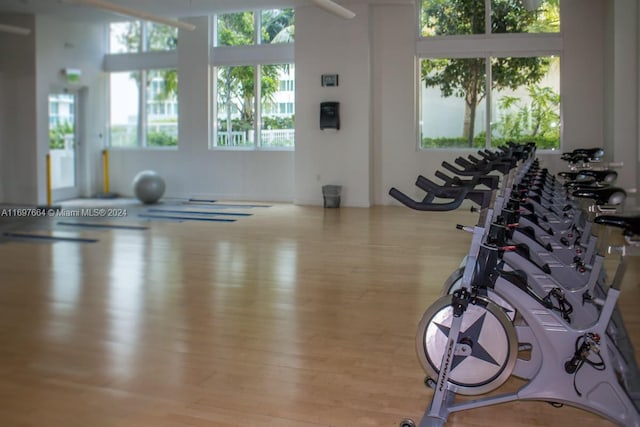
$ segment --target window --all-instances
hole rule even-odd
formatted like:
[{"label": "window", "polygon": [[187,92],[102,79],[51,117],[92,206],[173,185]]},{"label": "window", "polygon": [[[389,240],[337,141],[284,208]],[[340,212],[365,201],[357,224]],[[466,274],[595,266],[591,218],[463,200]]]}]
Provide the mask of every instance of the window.
[{"label": "window", "polygon": [[[560,30],[559,0],[421,0],[420,33],[423,37],[499,33],[554,33]],[[490,9],[490,17],[487,21],[486,9]]]},{"label": "window", "polygon": [[279,90],[283,92],[290,92],[294,91],[294,82],[295,81],[287,79],[289,80],[280,80],[280,86]]},{"label": "window", "polygon": [[134,53],[152,51],[166,51],[175,50],[177,46],[178,32],[177,28],[171,27],[166,25],[149,22],[133,21],[111,23],[109,28],[110,32],[110,53],[114,54],[123,53]]},{"label": "window", "polygon": [[491,0],[491,32],[496,34],[501,33],[556,33],[560,31],[559,0]]},{"label": "window", "polygon": [[294,39],[294,13],[293,9],[286,9],[282,10],[278,9],[274,9],[270,10],[263,10],[261,13],[260,30],[261,28],[261,44],[284,43],[291,43]]},{"label": "window", "polygon": [[[526,57],[524,58],[494,58],[491,64],[493,80],[492,87],[492,110],[491,145],[495,147],[502,145],[508,141],[520,142],[534,141],[539,149],[559,149],[560,136],[559,57]],[[539,76],[523,75],[522,70],[533,73],[538,72]],[[513,75],[513,70],[521,70],[520,75]],[[500,70],[510,70],[512,75]]]},{"label": "window", "polygon": [[254,92],[255,66],[239,66],[235,67],[217,67],[217,102],[216,133],[217,137],[216,146],[221,147],[252,147],[255,142],[255,103]]},{"label": "window", "polygon": [[[422,0],[420,28],[422,38],[418,40],[419,72],[419,131],[421,148],[482,148],[501,145],[508,141],[535,141],[539,149],[559,149],[561,132],[560,109],[560,36],[539,36],[540,32],[553,33],[559,31],[559,0]],[[528,33],[505,44],[500,39],[509,36],[504,33]],[[453,38],[445,36],[454,36],[465,43],[451,43]],[[479,38],[474,35],[492,33],[492,37]],[[513,56],[512,51],[523,51],[523,56]],[[442,52],[450,52],[451,57],[441,56]],[[443,36],[438,38],[424,39],[432,36]]]},{"label": "window", "polygon": [[294,9],[271,9],[258,12],[249,11],[217,15],[215,20],[216,26],[214,46],[242,46],[258,44],[291,43],[294,39]]},{"label": "window", "polygon": [[142,29],[141,21],[134,21],[130,22],[126,22],[110,23],[110,53],[114,54],[125,53],[135,53],[141,51]]},{"label": "window", "polygon": [[[483,104],[486,75],[485,58],[457,58],[455,59],[425,59],[421,61],[421,84],[420,99],[421,113],[420,117],[421,131],[421,147],[426,148],[440,148],[484,146],[485,123],[486,111]],[[460,74],[459,78],[454,80],[450,77],[455,74]]]},{"label": "window", "polygon": [[293,84],[292,78],[295,71],[293,64],[282,64],[278,65],[261,65],[262,83],[261,97],[262,113],[260,140],[260,146],[272,148],[281,147],[293,147],[295,138],[294,121],[294,100],[295,96],[293,89],[282,91],[277,83],[285,81]]},{"label": "window", "polygon": [[[146,69],[141,55],[130,55],[126,64],[126,68],[121,65],[114,71],[110,73],[110,123],[109,130],[111,147],[169,147],[177,145],[178,137],[178,78],[175,64],[169,63],[166,68],[156,69]],[[150,22],[131,21],[110,24],[110,53],[115,54],[142,53],[156,51],[172,51],[176,49],[178,33],[176,28]]]},{"label": "window", "polygon": [[110,145],[113,147],[134,147],[138,146],[139,111],[140,76],[140,72],[126,72],[122,73],[110,73]]},{"label": "window", "polygon": [[143,51],[169,51],[177,49],[178,32],[177,28],[150,22],[145,22],[144,47]]},{"label": "window", "polygon": [[[245,12],[220,15],[215,18],[214,45],[212,56],[214,91],[212,147],[231,149],[290,149],[294,147],[295,73],[293,59],[294,14],[292,9],[271,9],[253,12]],[[258,53],[258,49],[246,49],[247,45],[262,45],[276,43],[279,47]],[[235,64],[240,57],[242,64]]]},{"label": "window", "polygon": [[[163,70],[144,70],[132,72],[110,73],[110,146],[115,147],[133,148],[138,147],[167,147],[176,146],[178,141],[178,113],[177,72],[174,68]],[[141,82],[145,82],[145,91],[140,90]],[[141,115],[141,107],[145,109]]]},{"label": "window", "polygon": [[49,107],[49,140],[51,149],[61,149],[71,147],[73,144],[75,132],[74,128],[75,124],[75,96],[71,94],[59,93],[55,94],[50,94],[48,99]]},{"label": "window", "polygon": [[178,120],[177,109],[178,103],[177,78],[177,74],[176,70],[153,70],[146,73],[147,81],[155,84],[147,84],[147,92],[146,101],[147,105],[146,130],[146,138],[144,139],[146,146],[153,147],[176,146],[178,141]]},{"label": "window", "polygon": [[[279,90],[281,77],[291,79],[294,73],[294,64],[267,64],[269,65],[254,66],[216,67],[216,89],[217,97],[216,108],[215,147],[275,148],[294,147],[294,93]],[[260,100],[261,121],[257,121],[257,110],[256,99]],[[261,81],[259,93],[256,91],[255,80]],[[260,132],[256,132],[256,126],[260,122]]]},{"label": "window", "polygon": [[[538,147],[544,149],[558,149],[560,142],[559,58],[552,56],[532,57],[472,58],[449,58],[425,59],[421,61],[420,103],[419,108],[420,148],[484,148],[489,144],[495,147],[510,141],[518,142],[535,141]],[[490,93],[487,97],[487,80],[490,80]],[[488,122],[492,131],[487,135]]]},{"label": "window", "polygon": [[246,12],[225,14],[217,16],[217,29],[216,33],[217,35],[216,46],[234,46],[253,45],[255,42],[255,22],[253,12]]}]

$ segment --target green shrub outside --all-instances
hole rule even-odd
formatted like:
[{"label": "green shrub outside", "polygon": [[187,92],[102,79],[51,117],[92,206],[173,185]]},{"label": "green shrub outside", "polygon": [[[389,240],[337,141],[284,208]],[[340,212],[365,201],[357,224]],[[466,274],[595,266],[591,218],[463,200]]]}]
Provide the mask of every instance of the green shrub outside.
[{"label": "green shrub outside", "polygon": [[[483,133],[474,138],[473,146],[469,147],[467,139],[462,137],[440,138],[422,138],[421,148],[426,149],[462,149],[466,148],[479,149],[485,148],[486,139]],[[525,136],[519,139],[492,138],[491,143],[492,147],[497,147],[505,145],[508,142],[522,143],[529,142],[535,142],[537,149],[559,149],[559,140],[556,138],[548,138],[540,136]]]},{"label": "green shrub outside", "polygon": [[174,136],[164,132],[151,132],[151,131],[147,133],[147,146],[152,147],[172,147],[178,145],[178,139]]}]

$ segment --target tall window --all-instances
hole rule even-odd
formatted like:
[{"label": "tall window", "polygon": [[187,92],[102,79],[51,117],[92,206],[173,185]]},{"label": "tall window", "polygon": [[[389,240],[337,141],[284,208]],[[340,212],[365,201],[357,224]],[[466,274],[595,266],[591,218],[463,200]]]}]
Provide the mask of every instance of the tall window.
[{"label": "tall window", "polygon": [[113,147],[126,147],[130,148],[138,146],[139,136],[138,131],[140,123],[140,105],[139,101],[140,91],[140,72],[126,72],[122,73],[110,73],[110,145]]},{"label": "tall window", "polygon": [[178,90],[177,86],[178,82],[177,73],[176,69],[170,69],[166,70],[151,70],[146,72],[146,100],[146,134],[144,139],[146,146],[153,147],[157,147],[176,146],[178,142]]},{"label": "tall window", "polygon": [[[172,66],[161,69],[147,69],[142,65],[140,56],[130,55],[130,69],[126,71],[112,72],[110,76],[110,146],[115,147],[175,147],[178,142],[178,81],[177,70]],[[132,21],[110,24],[111,53],[125,54],[175,50],[177,46],[177,29],[164,25],[147,22]]]},{"label": "tall window", "polygon": [[217,140],[216,145],[222,147],[253,147],[255,143],[255,91],[254,84],[256,77],[255,66],[238,66],[234,67],[217,67],[217,126],[216,130]]},{"label": "tall window", "polygon": [[109,28],[110,36],[109,40],[110,44],[109,53],[113,54],[130,53],[136,53],[141,51],[142,33],[142,23],[139,21],[132,21],[130,22],[123,22],[111,23]]},{"label": "tall window", "polygon": [[[509,141],[535,141],[539,148],[556,149],[560,148],[560,66],[558,37],[541,37],[538,33],[558,33],[560,26],[558,0],[422,0],[418,54],[421,58],[419,76],[419,131],[421,148],[460,148],[497,146]],[[465,40],[464,48],[458,48],[454,57],[430,56],[428,51],[439,52],[451,50],[450,40]],[[534,55],[513,56],[509,51],[518,51],[513,46],[521,46],[523,51],[530,50],[533,43],[536,47]],[[511,37],[506,51],[500,38],[509,37],[508,33],[527,33],[516,40]],[[479,34],[493,34],[490,38],[477,38]]]},{"label": "tall window", "polygon": [[178,141],[178,110],[177,73],[175,69],[166,69],[162,70],[144,70],[132,72],[110,73],[110,146],[115,147],[133,148],[138,147],[167,147],[176,146]]},{"label": "tall window", "polygon": [[175,50],[177,46],[178,32],[177,28],[151,22],[131,21],[110,23],[110,47],[109,52],[113,54],[126,53],[134,53],[150,51],[164,51]]},{"label": "tall window", "polygon": [[261,111],[262,115],[260,137],[260,146],[265,148],[294,147],[294,108],[295,102],[294,81],[295,70],[293,64],[279,64],[277,65],[264,65],[260,66],[261,74]]},{"label": "tall window", "polygon": [[177,28],[150,22],[145,22],[145,36],[142,43],[143,45],[143,51],[169,51],[177,49],[178,32]]},{"label": "tall window", "polygon": [[[421,64],[420,118],[421,130],[421,147],[426,148],[443,148],[484,146],[486,131],[486,107],[482,102],[485,96],[486,76],[485,58],[466,58],[440,59],[422,59]],[[452,78],[457,74],[457,78]]]},{"label": "tall window", "polygon": [[286,9],[282,10],[278,9],[273,9],[269,10],[262,10],[260,16],[260,44],[287,43],[293,42],[294,38],[294,13],[293,9]]},{"label": "tall window", "polygon": [[[532,57],[470,58],[423,59],[421,63],[420,118],[421,148],[460,148],[498,146],[508,141],[520,142],[533,141],[542,149],[558,149],[560,140],[560,117],[559,58],[551,56]],[[488,125],[491,131],[487,134]]]},{"label": "tall window", "polygon": [[250,11],[245,12],[217,15],[216,38],[216,46],[238,46],[255,44],[255,31],[256,25],[254,13]]},{"label": "tall window", "polygon": [[[461,35],[486,34],[525,33],[557,33],[560,29],[559,0],[421,0],[420,33],[423,37]],[[490,10],[490,16],[487,21],[486,10]]]},{"label": "tall window", "polygon": [[[214,80],[213,131],[212,147],[232,149],[289,149],[294,147],[295,89],[295,69],[291,61],[293,50],[286,47],[294,41],[294,15],[291,9],[272,9],[219,15],[215,17],[213,59]],[[256,55],[256,50],[246,46],[277,44],[286,49],[272,49]],[[232,59],[227,62],[225,54],[233,51]],[[234,64],[238,57],[243,58],[242,64]]]},{"label": "tall window", "polygon": [[[529,141],[536,142],[537,147],[541,149],[558,149],[560,140],[560,103],[559,72],[560,62],[558,57],[540,57],[508,58],[493,58],[491,62],[492,88],[492,106],[491,143],[494,147],[502,145],[508,141],[524,142]],[[531,73],[537,70],[538,76],[521,73],[514,75],[513,70],[524,70]],[[512,71],[511,75],[502,69]]]}]

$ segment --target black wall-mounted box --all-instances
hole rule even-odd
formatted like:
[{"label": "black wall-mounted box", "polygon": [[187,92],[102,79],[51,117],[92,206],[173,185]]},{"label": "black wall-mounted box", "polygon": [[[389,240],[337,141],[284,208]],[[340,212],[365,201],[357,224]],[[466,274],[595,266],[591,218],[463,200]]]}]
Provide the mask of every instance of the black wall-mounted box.
[{"label": "black wall-mounted box", "polygon": [[334,129],[339,130],[340,128],[339,102],[322,102],[320,105],[320,130],[329,129]]}]

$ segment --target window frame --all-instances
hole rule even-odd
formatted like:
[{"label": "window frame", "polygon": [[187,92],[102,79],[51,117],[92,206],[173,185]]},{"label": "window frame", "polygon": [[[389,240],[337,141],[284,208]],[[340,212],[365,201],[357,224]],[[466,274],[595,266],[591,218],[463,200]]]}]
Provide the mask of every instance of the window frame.
[{"label": "window frame", "polygon": [[[478,148],[468,147],[440,148],[423,148],[421,142],[421,92],[422,87],[420,62],[424,59],[453,58],[485,58],[486,79],[485,84],[486,126],[486,134],[485,149],[491,149],[491,133],[492,101],[491,84],[492,80],[491,59],[501,57],[517,57],[558,56],[561,65],[563,61],[563,41],[562,24],[559,32],[549,33],[492,33],[463,35],[433,36],[423,36],[421,30],[421,22],[422,0],[415,3],[417,9],[415,26],[417,34],[415,61],[415,138],[417,151],[443,150],[474,151]],[[560,142],[557,150],[544,149],[539,151],[544,152],[561,151],[563,146],[563,132],[564,126],[563,103],[561,95],[559,110],[560,118]],[[486,7],[485,14],[485,29],[490,31],[491,17],[490,0],[485,0]],[[562,64],[560,68],[559,85],[561,94],[563,83]]]},{"label": "window frame", "polygon": [[[107,144],[109,149],[118,150],[177,150],[179,146],[180,133],[178,128],[178,140],[176,145],[166,146],[149,146],[147,139],[148,118],[149,114],[147,88],[140,83],[146,80],[148,72],[164,70],[176,70],[179,80],[179,73],[177,49],[167,50],[147,50],[147,25],[143,20],[122,21],[125,22],[138,22],[141,27],[141,36],[138,52],[109,53],[104,56],[103,71],[109,75],[115,73],[138,72],[140,81],[139,85],[138,100],[137,144],[133,146],[113,146],[111,139],[111,79],[107,78],[106,91],[109,95],[106,100],[107,106]],[[179,93],[177,96],[176,121],[179,127]],[[111,41],[110,24],[106,25],[107,38]]]},{"label": "window frame", "polygon": [[[562,22],[559,23],[559,30],[556,32],[522,33],[496,33],[492,32],[492,0],[484,0],[485,6],[484,33],[468,34],[443,35],[427,36],[422,35],[422,10],[423,0],[417,0],[415,6],[417,11],[416,14],[415,28],[417,29],[418,40],[426,40],[458,38],[466,39],[471,38],[483,38],[495,36],[500,38],[505,37],[517,37],[521,36],[530,37],[543,37],[547,36],[551,37],[555,37],[562,34]],[[561,11],[563,1],[559,0],[559,10]]]},{"label": "window frame", "polygon": [[[272,9],[251,9],[243,12],[253,12],[254,18],[254,43],[250,45],[224,46],[217,46],[217,29],[218,15],[210,16],[211,36],[209,42],[210,46],[209,73],[210,85],[209,100],[209,139],[208,144],[209,150],[230,151],[295,151],[295,139],[293,146],[262,146],[261,141],[262,116],[261,93],[261,66],[268,65],[280,65],[289,64],[295,68],[295,41],[287,43],[264,44],[260,42],[262,11]],[[256,118],[253,125],[253,129],[255,136],[254,144],[250,146],[217,146],[217,116],[218,112],[217,101],[217,71],[219,67],[232,67],[234,66],[254,66],[254,110]],[[295,92],[295,71],[293,83]]]}]

